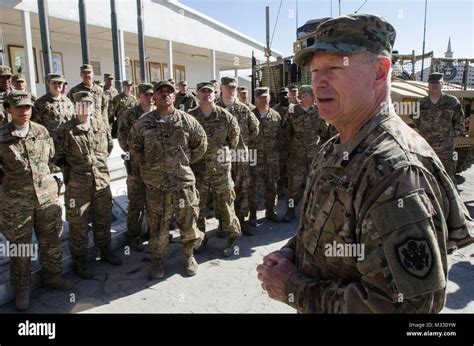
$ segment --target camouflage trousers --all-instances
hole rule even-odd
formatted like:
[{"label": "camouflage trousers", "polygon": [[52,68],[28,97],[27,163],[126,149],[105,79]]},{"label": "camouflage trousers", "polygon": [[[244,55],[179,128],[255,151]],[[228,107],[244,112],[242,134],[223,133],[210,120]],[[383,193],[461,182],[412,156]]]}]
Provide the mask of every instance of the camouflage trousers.
[{"label": "camouflage trousers", "polygon": [[249,194],[249,207],[251,211],[256,211],[258,208],[258,202],[259,184],[261,178],[264,183],[265,192],[264,193],[264,205],[266,210],[273,210],[277,195],[277,184],[279,173],[279,163],[276,161],[272,161],[264,163],[261,161],[262,163],[250,168],[250,177],[251,175]]},{"label": "camouflage trousers", "polygon": [[140,236],[142,228],[141,227],[141,217],[145,211],[146,199],[146,187],[141,177],[133,175],[129,175],[127,178],[127,194],[129,202],[128,206],[127,221],[128,238],[131,239]]},{"label": "camouflage trousers", "polygon": [[235,213],[239,219],[243,218],[247,216],[249,211],[248,198],[248,190],[250,183],[250,166],[248,162],[232,162],[231,172],[232,178],[234,182],[234,186],[236,197],[234,202],[235,208]]},{"label": "camouflage trousers", "polygon": [[[43,273],[52,275],[61,273],[61,261],[62,261],[60,236],[63,224],[61,208],[57,199],[51,201],[39,206],[33,201],[8,197],[4,194],[1,194],[2,204],[0,211],[2,216],[2,231],[10,246],[14,245],[18,250],[26,247],[31,248],[33,228],[38,242],[39,258]],[[31,251],[25,253],[10,257],[10,272],[11,284],[17,288],[28,288],[30,284],[31,262]]]},{"label": "camouflage trousers", "polygon": [[194,249],[200,246],[204,235],[198,228],[196,223],[199,215],[199,194],[195,186],[191,186],[180,189],[176,191],[163,191],[151,186],[147,185],[146,194],[147,221],[150,232],[150,237],[149,244],[153,261],[160,261],[164,259],[169,240],[169,235],[170,223],[174,214],[180,231],[181,239],[181,245],[186,256],[191,256]]},{"label": "camouflage trousers", "polygon": [[214,210],[216,218],[219,220],[223,231],[227,233],[229,237],[237,237],[241,236],[241,230],[239,221],[235,213],[234,202],[236,195],[234,189],[233,183],[229,169],[228,171],[205,174],[196,173],[196,187],[199,193],[200,198],[199,205],[199,216],[197,224],[200,231],[205,233],[206,228],[205,211],[209,198],[209,192],[212,192]]},{"label": "camouflage trousers", "polygon": [[109,248],[111,240],[111,235],[110,231],[112,218],[112,194],[109,186],[96,192],[94,185],[89,185],[79,184],[73,181],[69,181],[65,193],[66,216],[69,226],[69,248],[73,257],[82,257],[87,255],[87,249],[89,241],[88,234],[88,225],[92,221],[92,227],[94,244],[98,248]]},{"label": "camouflage trousers", "polygon": [[309,169],[313,159],[305,157],[298,157],[291,154],[288,163],[288,186],[287,207],[295,207],[301,198],[303,193],[301,187],[301,185],[305,183],[305,177]]},{"label": "camouflage trousers", "polygon": [[454,147],[448,146],[449,147],[444,146],[442,147],[432,145],[433,148],[443,164],[446,171],[456,185],[455,175],[457,160],[455,160],[454,151],[455,151]]},{"label": "camouflage trousers", "polygon": [[278,190],[284,191],[283,190],[283,188],[288,186],[288,163],[289,153],[287,149],[288,148],[285,148],[280,150],[279,172],[278,185]]}]

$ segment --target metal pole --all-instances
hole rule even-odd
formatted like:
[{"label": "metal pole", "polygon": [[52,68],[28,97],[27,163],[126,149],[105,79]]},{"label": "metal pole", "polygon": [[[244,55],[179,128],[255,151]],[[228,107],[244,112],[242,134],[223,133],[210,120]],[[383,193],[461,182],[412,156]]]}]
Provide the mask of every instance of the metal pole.
[{"label": "metal pole", "polygon": [[427,9],[427,0],[425,0],[425,7],[424,26],[423,43],[422,54],[422,58],[421,77],[421,81],[423,81],[424,67],[424,62],[425,46],[426,28]]},{"label": "metal pole", "polygon": [[266,6],[266,45],[265,54],[266,58],[268,82],[268,86],[271,92],[271,83],[272,85],[270,78],[270,21],[269,6]]},{"label": "metal pole", "polygon": [[43,80],[47,80],[47,75],[53,72],[52,63],[51,45],[50,36],[48,15],[48,0],[37,0],[40,29],[43,55],[45,79]]},{"label": "metal pole", "polygon": [[111,14],[111,26],[112,34],[113,56],[114,63],[115,85],[116,89],[121,92],[122,81],[123,75],[122,77],[122,72],[120,68],[120,64],[119,41],[119,35],[117,21],[117,17],[115,0],[110,0]]},{"label": "metal pole", "polygon": [[145,59],[146,55],[145,53],[144,30],[144,24],[142,16],[143,12],[143,0],[137,0],[137,15],[138,37],[139,58],[140,62],[140,79],[142,83],[146,82],[146,63]]},{"label": "metal pole", "polygon": [[339,0],[339,16],[341,16],[341,0]]},{"label": "metal pole", "polygon": [[295,22],[296,26],[296,38],[298,38],[297,34],[298,26],[298,11],[299,7],[298,4],[298,0],[296,0],[296,24]]},{"label": "metal pole", "polygon": [[254,89],[255,91],[256,85],[256,75],[255,77],[256,71],[255,72],[256,66],[256,60],[254,55],[254,51],[252,51],[252,73],[251,84],[252,86],[251,95],[252,104],[256,103],[255,102]]},{"label": "metal pole", "polygon": [[87,20],[86,5],[84,0],[79,0],[78,5],[79,10],[80,32],[81,40],[82,56],[83,64],[88,64],[90,63],[89,52],[88,37],[87,26]]}]

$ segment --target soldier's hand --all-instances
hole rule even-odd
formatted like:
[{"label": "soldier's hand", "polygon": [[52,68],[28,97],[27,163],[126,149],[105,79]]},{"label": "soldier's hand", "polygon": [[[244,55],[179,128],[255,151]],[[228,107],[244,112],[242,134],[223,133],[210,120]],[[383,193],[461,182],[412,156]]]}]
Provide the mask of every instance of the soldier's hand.
[{"label": "soldier's hand", "polygon": [[264,264],[257,265],[258,278],[262,283],[262,288],[267,291],[270,298],[285,302],[286,302],[285,291],[285,285],[291,275],[297,271],[297,269],[291,261],[287,258],[278,253],[269,254],[271,262],[275,262],[271,266]]},{"label": "soldier's hand", "polygon": [[294,251],[291,249],[286,247],[279,250],[274,251],[267,255],[263,257],[263,263],[268,266],[272,266],[278,263],[274,260],[275,256],[280,256],[286,258],[291,262],[293,263],[294,261]]}]

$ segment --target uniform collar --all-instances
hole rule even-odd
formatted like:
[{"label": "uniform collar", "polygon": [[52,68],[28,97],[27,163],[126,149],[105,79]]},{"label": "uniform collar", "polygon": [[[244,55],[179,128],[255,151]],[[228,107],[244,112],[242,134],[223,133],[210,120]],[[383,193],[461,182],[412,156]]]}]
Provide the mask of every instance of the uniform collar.
[{"label": "uniform collar", "polygon": [[20,136],[13,122],[9,122],[8,124],[8,128],[12,136],[16,137],[20,139],[28,139],[35,138],[38,136],[38,132],[36,128],[30,120],[29,125],[30,128],[28,133],[26,137],[24,137]]}]

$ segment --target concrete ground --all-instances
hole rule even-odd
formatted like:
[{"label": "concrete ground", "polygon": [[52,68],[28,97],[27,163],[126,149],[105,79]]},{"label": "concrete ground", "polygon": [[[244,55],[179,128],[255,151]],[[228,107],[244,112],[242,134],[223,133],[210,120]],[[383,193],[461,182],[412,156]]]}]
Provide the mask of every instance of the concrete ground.
[{"label": "concrete ground", "polygon": [[[257,280],[255,268],[261,262],[264,255],[282,246],[295,233],[298,226],[298,218],[289,223],[276,224],[265,221],[263,210],[258,215],[262,223],[257,228],[253,237],[242,237],[239,243],[239,253],[229,258],[221,257],[221,251],[227,241],[213,236],[209,242],[207,252],[197,256],[199,267],[198,275],[190,278],[185,276],[182,252],[178,243],[170,243],[166,260],[166,277],[159,281],[149,281],[147,277],[150,266],[150,255],[147,245],[145,253],[121,253],[124,264],[118,268],[98,261],[91,264],[91,268],[94,274],[94,280],[81,280],[73,273],[69,273],[65,276],[75,281],[73,289],[67,292],[56,291],[40,288],[32,292],[30,313],[222,313],[295,313],[293,309],[268,297]],[[474,312],[474,244],[450,255],[449,260],[450,270],[446,305],[443,312],[452,313],[463,313]],[[460,177],[460,194],[474,216],[474,167]],[[0,313],[15,313],[14,302],[0,307]],[[215,219],[209,219],[207,229],[214,230],[217,224]],[[284,207],[281,201],[278,211],[280,215],[284,215]],[[174,242],[180,238],[178,232],[173,232]]]}]

